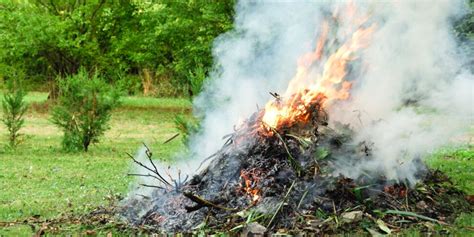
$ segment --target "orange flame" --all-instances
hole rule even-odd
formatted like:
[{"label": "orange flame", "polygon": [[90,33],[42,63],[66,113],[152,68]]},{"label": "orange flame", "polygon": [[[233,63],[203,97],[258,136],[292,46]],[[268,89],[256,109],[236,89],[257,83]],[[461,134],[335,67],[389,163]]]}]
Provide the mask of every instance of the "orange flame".
[{"label": "orange flame", "polygon": [[255,169],[248,170],[250,171],[241,170],[240,175],[241,179],[244,181],[242,186],[240,183],[240,187],[243,192],[248,195],[254,204],[258,202],[261,198],[260,191],[261,190],[256,187],[257,186],[259,179],[258,174],[260,173],[255,170]]},{"label": "orange flame", "polygon": [[[359,50],[368,46],[369,40],[376,27],[375,24],[364,28],[360,26],[368,19],[365,16],[363,19],[353,20],[359,25],[351,37],[323,62],[320,62],[323,56],[324,47],[326,43],[329,29],[328,21],[323,22],[321,33],[314,51],[304,55],[298,60],[296,74],[289,83],[288,87],[282,98],[267,103],[262,117],[262,121],[267,131],[271,128],[277,129],[283,126],[292,124],[297,121],[306,121],[310,118],[308,108],[316,103],[320,103],[324,107],[334,100],[344,100],[348,99],[350,95],[349,91],[353,83],[344,80],[347,73],[347,67],[348,63],[356,58],[355,53]],[[349,15],[355,15],[353,5],[348,6]],[[321,73],[315,73],[316,69],[320,69]],[[315,62],[319,62],[316,66]]]}]

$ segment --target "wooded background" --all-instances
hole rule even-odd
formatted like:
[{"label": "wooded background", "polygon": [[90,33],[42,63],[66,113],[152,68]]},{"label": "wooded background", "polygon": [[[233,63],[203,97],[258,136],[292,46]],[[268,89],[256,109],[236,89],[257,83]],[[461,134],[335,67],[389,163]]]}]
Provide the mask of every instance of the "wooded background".
[{"label": "wooded background", "polygon": [[44,0],[16,1],[0,0],[0,77],[6,79],[17,77],[25,77],[31,90],[50,90],[56,78],[74,74],[82,67],[90,72],[97,71],[110,82],[115,83],[130,94],[139,93],[158,96],[185,96],[197,93],[200,89],[203,81],[212,64],[211,50],[213,41],[218,35],[231,29],[234,9],[234,1],[181,1],[167,0],[163,1],[99,0]]},{"label": "wooded background", "polygon": [[[199,92],[206,77],[213,66],[212,53],[213,40],[220,34],[232,29],[235,0],[217,1],[195,0],[187,1],[165,0],[160,1],[102,0],[0,0],[0,79],[24,78],[30,90],[53,91],[57,78],[64,78],[72,74],[76,74],[81,67],[91,73],[97,71],[107,80],[131,95],[139,93],[154,96],[192,96]],[[470,0],[470,12],[461,19],[453,19],[453,29],[457,34],[460,41],[471,41],[465,50],[472,50],[474,31],[473,0]]]}]

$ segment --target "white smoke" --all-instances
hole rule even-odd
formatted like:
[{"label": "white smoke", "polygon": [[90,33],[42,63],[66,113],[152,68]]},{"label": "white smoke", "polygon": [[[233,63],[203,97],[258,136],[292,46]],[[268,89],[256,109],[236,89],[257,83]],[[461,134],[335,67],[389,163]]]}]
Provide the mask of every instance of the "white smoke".
[{"label": "white smoke", "polygon": [[[473,73],[462,67],[468,59],[458,52],[451,25],[453,20],[467,11],[467,4],[462,1],[440,1],[355,1],[355,5],[377,23],[377,29],[370,45],[359,59],[364,69],[353,76],[354,84],[350,100],[332,106],[330,116],[331,120],[350,124],[357,131],[356,142],[368,140],[374,143],[373,151],[374,159],[368,162],[359,162],[356,167],[339,164],[339,172],[356,178],[361,172],[374,171],[383,172],[388,178],[414,180],[413,175],[416,169],[411,161],[415,158],[422,158],[435,149],[451,141],[454,136],[466,131],[473,121]],[[222,137],[233,131],[233,126],[256,111],[256,105],[262,107],[270,98],[268,91],[283,93],[295,72],[297,58],[312,50],[324,16],[347,2],[341,1],[336,2],[322,1],[310,3],[290,2],[241,1],[237,4],[234,30],[219,37],[215,43],[214,52],[217,68],[206,85],[204,91],[194,102],[196,114],[202,117],[202,131],[192,137],[191,142],[194,164],[199,164],[203,159],[217,151],[223,144]],[[340,22],[338,32],[344,32],[344,27],[353,27],[352,19],[348,18]],[[361,117],[352,111],[360,111]]]},{"label": "white smoke", "polygon": [[257,110],[258,105],[261,109],[271,97],[268,92],[283,92],[287,86],[290,78],[295,74],[296,66],[296,59],[301,55],[312,50],[314,44],[314,40],[318,33],[322,15],[322,6],[318,4],[302,3],[277,3],[241,1],[236,7],[234,30],[221,36],[215,41],[214,54],[217,68],[203,91],[194,103],[197,115],[204,117],[202,124],[202,132],[193,137],[191,141],[191,149],[194,153],[194,158],[199,160],[216,152],[223,145],[222,136],[233,132],[233,126],[247,117]]},{"label": "white smoke", "polygon": [[336,120],[354,125],[359,122],[352,110],[362,111],[362,126],[357,125],[357,141],[369,140],[374,142],[373,152],[374,160],[356,163],[356,167],[348,167],[343,165],[339,172],[356,178],[363,171],[378,171],[393,179],[413,181],[416,168],[413,163],[413,159],[426,157],[428,153],[445,144],[454,142],[453,137],[466,133],[473,120],[473,104],[474,78],[472,73],[463,67],[466,63],[465,58],[458,53],[451,25],[453,19],[461,14],[467,5],[461,1],[395,1],[375,4],[372,13],[383,21],[373,38],[371,46],[367,49],[361,60],[368,68],[355,81],[355,87],[351,93],[353,97],[346,103],[332,107],[331,115]]},{"label": "white smoke", "polygon": [[[376,23],[377,27],[370,44],[359,56],[350,68],[348,77],[353,83],[350,100],[332,104],[329,111],[330,126],[335,126],[336,122],[350,125],[355,132],[354,143],[371,144],[373,159],[355,161],[342,156],[335,163],[336,173],[354,178],[367,174],[384,174],[388,179],[405,180],[413,184],[418,167],[415,159],[428,157],[429,153],[446,144],[460,142],[459,135],[466,134],[473,123],[474,113],[474,80],[468,54],[459,50],[451,28],[452,21],[466,12],[466,4],[460,0],[430,1],[374,1],[355,1],[359,12],[358,16],[371,15],[368,24]],[[237,4],[234,30],[221,36],[215,41],[214,54],[217,66],[203,92],[194,102],[196,115],[203,118],[201,132],[192,136],[190,143],[191,159],[183,159],[171,165],[155,160],[151,163],[145,145],[133,157],[149,168],[156,169],[165,182],[150,176],[138,176],[127,199],[122,203],[126,210],[125,216],[130,220],[139,220],[154,206],[165,205],[152,198],[164,195],[161,189],[146,187],[142,184],[157,186],[170,190],[176,185],[206,166],[202,162],[221,148],[224,142],[221,137],[232,132],[235,125],[257,111],[257,104],[261,108],[272,98],[267,92],[284,93],[296,70],[297,58],[313,50],[324,19],[336,9],[348,3],[343,1],[322,1],[314,3],[254,2],[242,1]],[[344,42],[357,25],[348,13],[337,21],[337,26],[330,25],[334,39],[328,39],[330,51],[334,51],[339,43]],[[129,173],[156,176],[156,172],[135,164]]]}]

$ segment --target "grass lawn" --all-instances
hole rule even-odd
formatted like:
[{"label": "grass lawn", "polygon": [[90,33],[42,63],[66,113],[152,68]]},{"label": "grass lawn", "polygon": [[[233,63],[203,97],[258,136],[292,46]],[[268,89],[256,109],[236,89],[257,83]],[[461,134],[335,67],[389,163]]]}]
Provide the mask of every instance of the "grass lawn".
[{"label": "grass lawn", "polygon": [[[100,205],[107,203],[109,197],[119,194],[125,195],[132,179],[127,173],[131,166],[131,162],[125,152],[134,153],[144,141],[153,149],[155,158],[168,159],[176,151],[183,147],[180,139],[175,139],[165,145],[160,144],[177,133],[173,121],[174,117],[179,114],[189,114],[191,103],[186,99],[160,99],[133,97],[124,97],[122,106],[114,111],[111,122],[111,128],[104,136],[99,144],[91,145],[89,153],[67,153],[62,151],[60,145],[62,132],[49,121],[49,115],[41,104],[47,99],[47,93],[30,92],[26,99],[32,105],[26,116],[25,128],[21,131],[25,134],[25,140],[16,151],[9,151],[5,149],[6,143],[6,129],[2,125],[0,129],[1,138],[0,143],[0,222],[20,220],[33,216],[39,216],[44,219],[54,218],[65,212],[85,213]],[[31,235],[31,228],[27,226],[17,226],[9,228],[0,229],[0,235],[11,235],[24,234]]]},{"label": "grass lawn", "polygon": [[[36,92],[28,94],[27,101],[32,104],[26,118],[26,126],[23,131],[26,139],[15,152],[4,149],[7,137],[0,139],[0,223],[21,220],[37,215],[43,220],[57,217],[63,213],[85,213],[100,205],[105,205],[113,195],[126,195],[132,179],[126,175],[132,164],[124,152],[134,153],[144,141],[148,143],[154,152],[154,158],[169,159],[175,151],[182,149],[183,145],[180,139],[176,139],[165,145],[160,145],[163,141],[177,133],[173,121],[174,117],[179,114],[189,115],[191,103],[185,99],[168,99],[133,97],[124,98],[122,106],[114,111],[111,123],[111,128],[97,145],[93,145],[88,153],[65,153],[60,148],[61,132],[50,122],[46,107],[42,104],[47,98],[47,94]],[[474,150],[471,146],[465,148],[445,150],[439,152],[430,159],[429,164],[446,172],[450,175],[457,186],[470,194],[474,194]],[[30,236],[33,229],[27,225],[18,225],[9,227],[0,228],[0,235],[23,235]],[[469,213],[459,219],[459,226],[474,226],[474,215]],[[1,136],[6,136],[6,131],[3,125],[0,129]],[[83,231],[91,227],[79,227],[73,231]]]}]

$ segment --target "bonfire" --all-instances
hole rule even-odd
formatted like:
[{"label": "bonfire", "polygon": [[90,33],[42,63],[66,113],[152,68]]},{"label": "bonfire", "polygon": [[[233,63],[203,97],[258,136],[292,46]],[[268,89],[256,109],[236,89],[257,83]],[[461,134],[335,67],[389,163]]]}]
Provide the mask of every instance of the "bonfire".
[{"label": "bonfire", "polygon": [[[351,128],[343,124],[328,124],[329,119],[328,108],[350,98],[351,82],[347,80],[349,65],[370,42],[377,25],[368,21],[369,17],[359,18],[352,34],[333,51],[329,50],[337,42],[329,41],[330,25],[334,25],[338,18],[333,16],[321,26],[321,32],[312,52],[302,56],[298,61],[297,72],[284,93],[270,93],[273,98],[265,106],[239,125],[232,134],[226,135],[223,147],[206,160],[211,162],[197,174],[191,177],[169,176],[159,171],[152,159],[151,151],[146,147],[149,162],[144,163],[132,157],[135,162],[147,171],[142,174],[134,174],[153,178],[157,182],[142,185],[153,190],[150,196],[138,196],[127,201],[120,214],[135,226],[146,226],[158,232],[193,232],[205,226],[208,230],[252,234],[286,232],[334,233],[351,230],[356,226],[363,226],[371,233],[389,234],[409,226],[422,223],[428,228],[430,223],[445,225],[452,221],[456,213],[471,210],[471,206],[464,198],[464,194],[454,188],[443,174],[421,167],[416,176],[418,184],[410,184],[402,180],[390,180],[382,175],[368,174],[357,179],[352,179],[333,173],[334,158],[344,158],[354,162],[371,159],[371,141],[354,145]],[[420,162],[419,167],[425,166]]]}]

